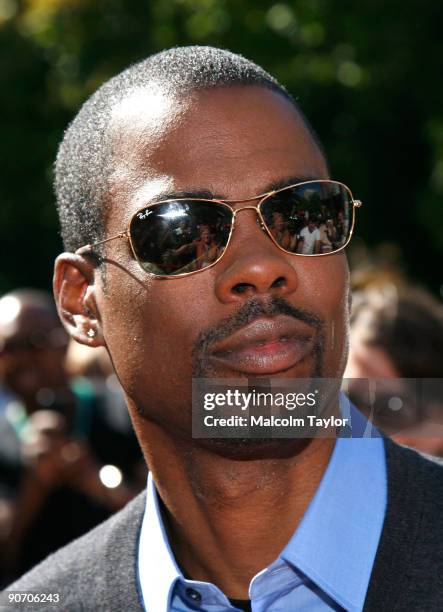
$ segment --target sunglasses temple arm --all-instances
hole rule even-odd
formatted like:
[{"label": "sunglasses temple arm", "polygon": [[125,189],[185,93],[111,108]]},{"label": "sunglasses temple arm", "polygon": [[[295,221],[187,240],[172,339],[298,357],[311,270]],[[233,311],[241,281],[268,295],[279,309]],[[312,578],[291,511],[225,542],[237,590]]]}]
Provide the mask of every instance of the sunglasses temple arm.
[{"label": "sunglasses temple arm", "polygon": [[116,239],[121,238],[129,238],[128,232],[126,231],[113,236],[95,243],[85,245],[76,250],[75,253],[81,255],[86,254],[92,251],[96,247]]}]

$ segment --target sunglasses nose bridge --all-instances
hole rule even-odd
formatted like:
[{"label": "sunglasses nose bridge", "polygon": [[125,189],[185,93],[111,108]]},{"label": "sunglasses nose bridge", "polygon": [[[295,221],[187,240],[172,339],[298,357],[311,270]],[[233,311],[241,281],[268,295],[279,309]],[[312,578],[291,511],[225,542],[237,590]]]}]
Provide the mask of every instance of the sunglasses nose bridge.
[{"label": "sunglasses nose bridge", "polygon": [[265,230],[265,228],[262,217],[260,212],[259,205],[254,206],[252,205],[247,205],[249,206],[244,206],[240,208],[233,210],[233,226],[235,223],[236,217],[239,212],[246,210],[254,210],[256,213],[257,221],[260,225],[263,230]]},{"label": "sunglasses nose bridge", "polygon": [[236,209],[233,210],[234,218],[235,218],[238,213],[244,210],[249,210],[247,209],[254,210],[257,212],[258,212],[258,206],[248,205],[249,206],[244,206],[240,208]]}]

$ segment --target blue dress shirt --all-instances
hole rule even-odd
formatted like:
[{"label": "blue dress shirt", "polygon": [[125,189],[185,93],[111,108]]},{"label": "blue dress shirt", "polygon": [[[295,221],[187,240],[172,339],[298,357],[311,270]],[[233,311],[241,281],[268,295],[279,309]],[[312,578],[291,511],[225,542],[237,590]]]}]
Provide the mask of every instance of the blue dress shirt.
[{"label": "blue dress shirt", "polygon": [[[350,413],[352,418],[352,438],[337,438],[329,463],[318,488],[298,527],[279,557],[251,580],[249,591],[253,612],[319,612],[329,610],[344,610],[355,612],[362,610],[383,525],[387,496],[386,466],[383,440],[375,429],[368,428],[367,421],[345,400],[342,404],[342,414]],[[138,577],[144,606],[147,612],[188,612],[192,611],[229,612],[236,610],[223,592],[213,584],[185,579],[175,561],[162,520],[153,478],[149,474],[146,507],[139,540]]]}]

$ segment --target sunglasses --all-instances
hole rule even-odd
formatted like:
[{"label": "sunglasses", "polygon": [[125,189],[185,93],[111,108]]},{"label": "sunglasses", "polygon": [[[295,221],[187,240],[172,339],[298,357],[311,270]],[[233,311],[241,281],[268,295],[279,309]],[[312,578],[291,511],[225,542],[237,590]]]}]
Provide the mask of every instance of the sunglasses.
[{"label": "sunglasses", "polygon": [[[132,217],[127,230],[114,236],[78,249],[77,254],[86,254],[98,246],[118,238],[128,239],[135,259],[144,271],[159,278],[175,278],[196,273],[215,265],[224,255],[233,233],[236,217],[240,211],[250,209],[256,211],[258,223],[277,247],[286,253],[299,256],[324,256],[343,250],[351,239],[355,218],[355,208],[362,206],[362,202],[354,199],[348,187],[342,183],[330,180],[314,180],[303,182],[253,197],[239,200],[226,200],[195,198],[179,198],[156,202],[137,211]],[[245,203],[259,200],[259,204],[233,209],[231,204]]]}]

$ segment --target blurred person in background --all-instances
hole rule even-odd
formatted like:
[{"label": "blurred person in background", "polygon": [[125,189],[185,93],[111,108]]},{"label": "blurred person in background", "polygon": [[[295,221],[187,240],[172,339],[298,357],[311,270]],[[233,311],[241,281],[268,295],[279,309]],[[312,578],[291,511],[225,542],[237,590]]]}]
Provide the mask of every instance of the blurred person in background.
[{"label": "blurred person in background", "polygon": [[[443,377],[443,305],[424,290],[384,281],[377,285],[373,279],[368,287],[354,293],[351,321],[350,353],[344,377],[349,379],[350,396],[359,407],[363,401],[361,379],[378,381],[384,405],[378,415],[389,426],[393,426],[393,437],[398,442],[430,454],[443,456],[443,399],[441,381]],[[389,403],[388,391],[396,398],[401,391],[406,394],[408,400],[403,406],[397,401]],[[403,385],[398,385],[394,379],[412,379],[409,384],[406,380]]]},{"label": "blurred person in background", "polygon": [[90,381],[85,376],[70,380],[64,365],[68,337],[61,325],[52,299],[48,294],[36,290],[24,289],[7,294],[0,299],[0,378],[2,386],[2,407],[0,414],[0,583],[10,579],[28,569],[51,552],[86,531],[124,505],[137,491],[135,474],[130,473],[140,461],[140,452],[133,433],[127,425],[121,426],[110,412],[115,407],[103,402]]},{"label": "blurred person in background", "polygon": [[[93,348],[81,345],[71,338],[68,344],[65,362],[65,369],[71,381],[75,388],[87,390],[90,395],[99,397],[104,401],[100,401],[100,409],[105,421],[111,425],[113,430],[117,431],[127,438],[127,443],[121,444],[112,452],[118,454],[117,464],[124,466],[131,474],[131,479],[138,483],[141,489],[145,486],[146,478],[146,470],[126,406],[122,389],[119,383],[108,354],[104,347],[97,347]],[[95,441],[95,445],[102,446],[100,437]],[[104,447],[102,453],[106,452],[107,442]]]}]

